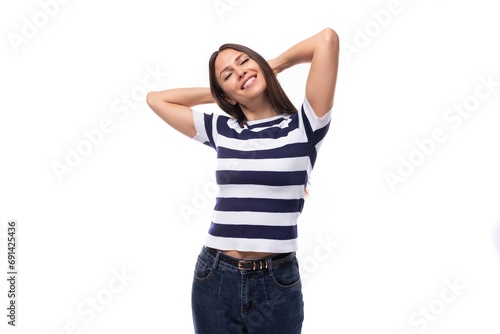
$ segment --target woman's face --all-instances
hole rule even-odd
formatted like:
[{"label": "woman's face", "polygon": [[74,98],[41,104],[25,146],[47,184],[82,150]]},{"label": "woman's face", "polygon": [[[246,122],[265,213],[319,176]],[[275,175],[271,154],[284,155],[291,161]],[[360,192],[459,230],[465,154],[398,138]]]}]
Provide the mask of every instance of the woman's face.
[{"label": "woman's face", "polygon": [[218,54],[215,63],[215,73],[218,83],[226,94],[225,98],[232,104],[238,103],[245,105],[254,98],[259,96],[266,90],[266,82],[263,74],[259,66],[256,62],[243,52],[232,49],[225,49]]}]

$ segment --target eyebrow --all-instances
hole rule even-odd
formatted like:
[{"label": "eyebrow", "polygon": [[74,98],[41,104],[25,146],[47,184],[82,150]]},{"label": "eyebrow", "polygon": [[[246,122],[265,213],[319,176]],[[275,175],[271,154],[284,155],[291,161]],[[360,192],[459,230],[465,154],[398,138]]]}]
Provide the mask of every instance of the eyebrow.
[{"label": "eyebrow", "polygon": [[[240,55],[235,58],[233,62],[237,62],[244,54],[245,53],[241,53]],[[222,76],[222,73],[228,69],[229,67],[230,66],[225,66],[227,67],[224,67],[221,71],[219,76]]]}]

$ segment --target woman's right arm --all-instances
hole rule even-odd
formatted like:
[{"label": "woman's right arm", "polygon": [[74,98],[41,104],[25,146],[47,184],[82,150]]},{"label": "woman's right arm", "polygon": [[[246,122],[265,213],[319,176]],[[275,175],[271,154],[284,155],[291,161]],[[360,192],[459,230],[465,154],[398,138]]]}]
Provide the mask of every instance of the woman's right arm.
[{"label": "woman's right arm", "polygon": [[173,128],[192,139],[196,134],[191,107],[203,104],[214,103],[214,101],[209,88],[178,88],[155,92],[149,92],[147,95],[147,102],[151,109],[162,119]]}]

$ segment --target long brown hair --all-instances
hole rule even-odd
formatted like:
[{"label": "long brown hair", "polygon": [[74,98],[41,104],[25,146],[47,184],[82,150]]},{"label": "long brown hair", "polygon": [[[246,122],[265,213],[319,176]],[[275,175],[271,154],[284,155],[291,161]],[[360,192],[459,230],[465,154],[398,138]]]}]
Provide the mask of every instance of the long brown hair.
[{"label": "long brown hair", "polygon": [[234,105],[230,104],[224,97],[225,93],[217,81],[215,70],[215,62],[217,57],[220,52],[226,49],[233,49],[245,53],[258,64],[264,76],[267,87],[265,91],[274,110],[280,114],[290,114],[298,112],[287,96],[277,79],[273,70],[265,59],[259,54],[253,50],[245,46],[232,43],[228,43],[220,46],[219,50],[214,52],[211,56],[209,62],[209,76],[211,93],[218,106],[225,112],[237,120],[241,127],[246,123],[247,119],[238,103]]}]

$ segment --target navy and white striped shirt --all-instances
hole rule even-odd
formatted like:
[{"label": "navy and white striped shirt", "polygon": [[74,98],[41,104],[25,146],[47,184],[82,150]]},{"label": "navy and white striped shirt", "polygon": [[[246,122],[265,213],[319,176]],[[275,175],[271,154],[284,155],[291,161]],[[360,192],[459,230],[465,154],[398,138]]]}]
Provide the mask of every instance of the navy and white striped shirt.
[{"label": "navy and white striped shirt", "polygon": [[197,133],[194,139],[215,149],[217,153],[216,178],[219,189],[212,219],[205,245],[216,249],[281,253],[297,251],[297,220],[304,206],[304,192],[308,177],[315,163],[318,150],[328,130],[332,111],[320,118],[315,115],[306,97],[300,109],[296,114],[282,115],[249,122],[241,128],[235,119],[224,115],[203,113],[193,110],[194,123]]}]

